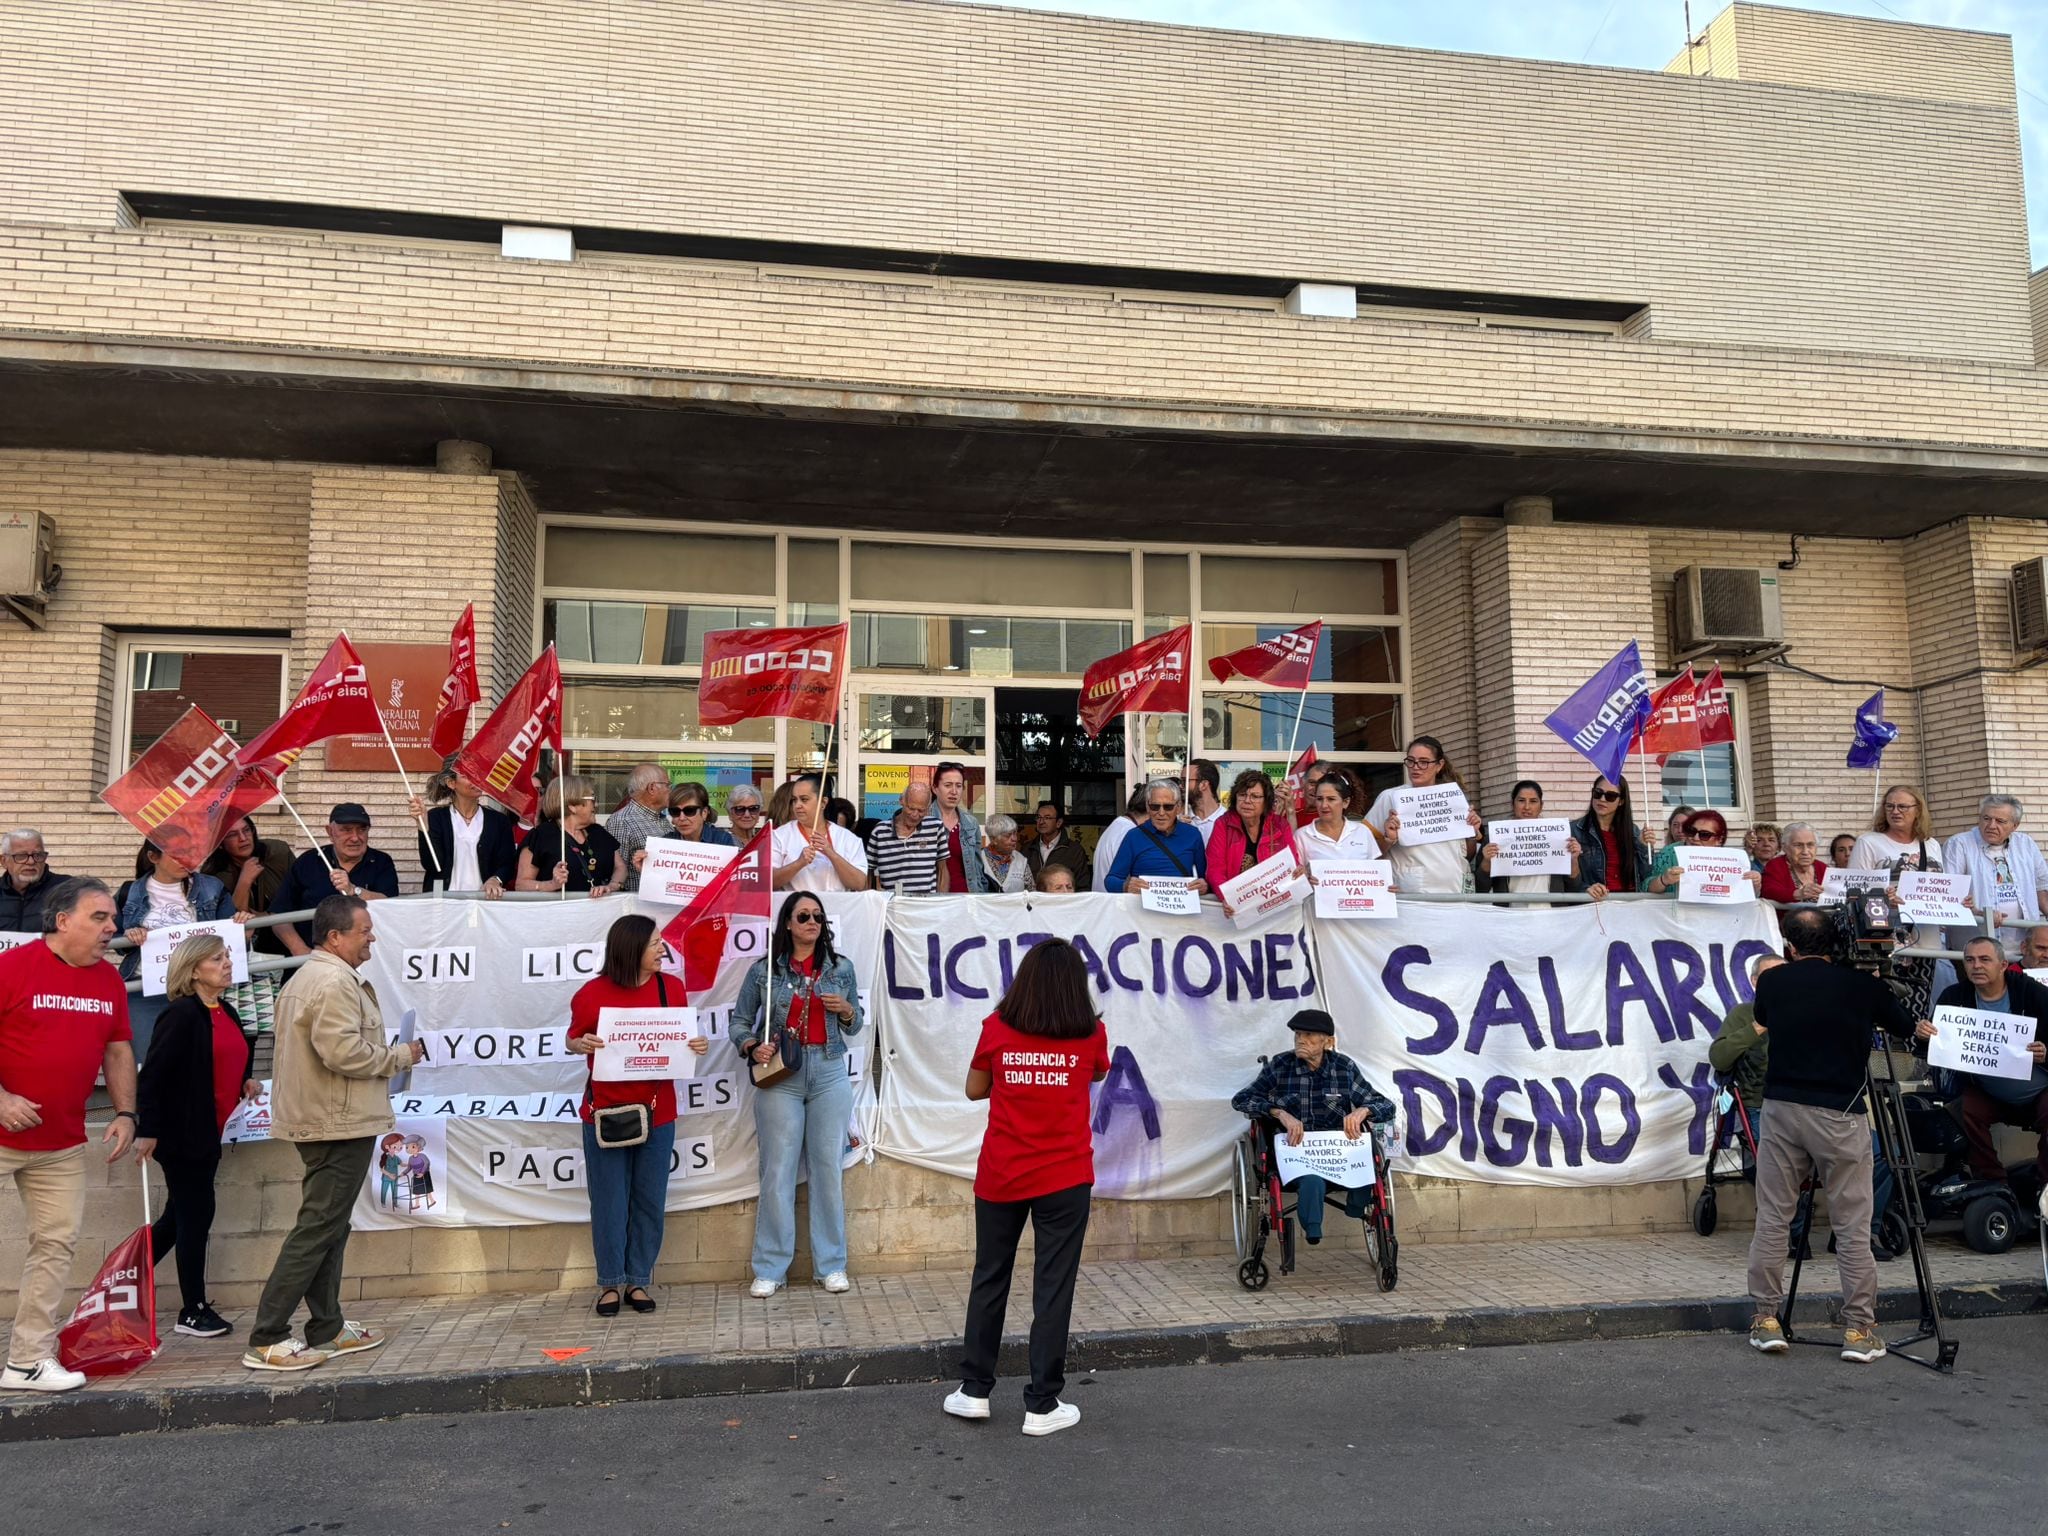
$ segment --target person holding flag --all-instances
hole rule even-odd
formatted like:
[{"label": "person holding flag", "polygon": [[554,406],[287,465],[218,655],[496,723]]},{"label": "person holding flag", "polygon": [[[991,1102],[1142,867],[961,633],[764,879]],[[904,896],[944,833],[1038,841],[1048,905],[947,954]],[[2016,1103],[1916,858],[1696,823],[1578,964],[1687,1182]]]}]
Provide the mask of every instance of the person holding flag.
[{"label": "person holding flag", "polygon": [[[371,816],[359,802],[342,802],[331,809],[326,826],[329,841],[300,855],[279,887],[273,910],[279,912],[313,909],[329,895],[357,896],[367,901],[395,897],[401,893],[398,872],[389,854],[370,845]],[[303,922],[278,926],[275,930],[293,955],[306,956],[313,953],[312,924]]]},{"label": "person holding flag", "polygon": [[481,786],[461,771],[459,753],[448,753],[441,771],[428,782],[426,801],[414,796],[410,807],[421,824],[420,859],[424,875],[422,891],[480,892],[493,900],[516,882],[519,850],[516,825],[509,815],[483,803]]}]

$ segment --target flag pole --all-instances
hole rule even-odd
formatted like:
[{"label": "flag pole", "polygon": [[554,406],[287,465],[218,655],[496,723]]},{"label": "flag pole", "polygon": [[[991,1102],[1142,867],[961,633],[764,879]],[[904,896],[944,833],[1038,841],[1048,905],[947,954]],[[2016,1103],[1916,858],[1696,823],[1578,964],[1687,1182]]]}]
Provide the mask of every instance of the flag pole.
[{"label": "flag pole", "polygon": [[[1291,774],[1309,687],[1313,679],[1314,664],[1327,623],[1326,619],[1319,617],[1316,644],[1311,654],[1307,677],[1299,691],[1296,715],[1282,767],[1283,784]],[[1300,807],[1296,806],[1293,810],[1298,814]]]},{"label": "flag pole", "polygon": [[[407,795],[408,803],[417,797],[394,742],[381,709],[373,699],[382,732]],[[415,817],[422,839],[426,846],[435,875],[444,873],[437,852],[427,832],[424,814]]]},{"label": "flag pole", "polygon": [[[278,798],[307,838],[310,846],[314,851],[319,851],[322,845],[286,796],[279,785]],[[338,865],[323,852],[322,857],[330,869],[338,872]],[[272,783],[278,782],[273,778]]]}]

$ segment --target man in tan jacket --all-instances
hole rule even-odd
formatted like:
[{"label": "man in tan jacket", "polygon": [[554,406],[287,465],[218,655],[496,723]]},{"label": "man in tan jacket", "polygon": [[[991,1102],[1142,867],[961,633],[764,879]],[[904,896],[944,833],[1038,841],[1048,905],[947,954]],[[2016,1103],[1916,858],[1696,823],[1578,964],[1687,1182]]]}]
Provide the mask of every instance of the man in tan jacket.
[{"label": "man in tan jacket", "polygon": [[[301,1207],[266,1284],[243,1363],[253,1369],[289,1371],[316,1367],[334,1355],[375,1349],[385,1336],[342,1316],[339,1293],[353,1204],[371,1165],[377,1137],[395,1124],[389,1108],[389,1079],[424,1056],[420,1042],[390,1046],[374,989],[357,974],[370,957],[373,941],[371,910],[361,897],[334,894],[319,903],[311,923],[313,953],[279,994],[276,1012],[271,1135],[295,1143],[304,1167]],[[302,1298],[309,1309],[305,1343],[290,1337],[290,1319]]]}]

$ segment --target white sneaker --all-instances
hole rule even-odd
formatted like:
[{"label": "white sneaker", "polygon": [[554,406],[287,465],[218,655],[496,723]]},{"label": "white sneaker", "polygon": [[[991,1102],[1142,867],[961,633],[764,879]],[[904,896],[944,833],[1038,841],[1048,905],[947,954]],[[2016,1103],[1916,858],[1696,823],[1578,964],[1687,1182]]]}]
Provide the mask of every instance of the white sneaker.
[{"label": "white sneaker", "polygon": [[54,1393],[78,1389],[86,1385],[86,1375],[66,1368],[55,1358],[47,1358],[28,1367],[8,1362],[0,1373],[0,1389]]},{"label": "white sneaker", "polygon": [[763,1278],[755,1278],[752,1283],[749,1292],[750,1296],[757,1299],[766,1299],[771,1297],[782,1287],[779,1282]]},{"label": "white sneaker", "polygon": [[330,1356],[327,1350],[309,1346],[298,1338],[288,1338],[272,1345],[249,1348],[242,1358],[243,1365],[249,1369],[288,1372],[310,1369],[325,1363]]},{"label": "white sneaker", "polygon": [[963,1389],[956,1389],[944,1400],[943,1409],[948,1415],[967,1420],[986,1420],[990,1418],[990,1404],[988,1398],[971,1396]]},{"label": "white sneaker", "polygon": [[1045,1413],[1026,1412],[1022,1433],[1028,1436],[1043,1436],[1050,1435],[1074,1426],[1080,1421],[1081,1413],[1079,1407],[1059,1400],[1053,1410]]},{"label": "white sneaker", "polygon": [[838,1294],[849,1292],[851,1288],[851,1281],[845,1271],[835,1271],[825,1276],[820,1284],[827,1293]]}]

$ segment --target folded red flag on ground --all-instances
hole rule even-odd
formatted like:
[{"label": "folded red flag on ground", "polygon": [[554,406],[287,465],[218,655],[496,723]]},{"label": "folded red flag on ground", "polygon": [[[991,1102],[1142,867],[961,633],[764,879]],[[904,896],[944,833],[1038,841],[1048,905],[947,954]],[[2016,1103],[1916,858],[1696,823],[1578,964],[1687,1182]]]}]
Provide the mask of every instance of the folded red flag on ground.
[{"label": "folded red flag on ground", "polygon": [[1309,624],[1272,636],[1234,652],[1208,660],[1208,667],[1218,682],[1225,682],[1233,675],[1279,687],[1301,690],[1311,681],[1315,657],[1325,624],[1320,619]]},{"label": "folded red flag on ground", "polygon": [[1696,693],[1695,711],[1700,745],[1733,744],[1736,738],[1731,706],[1720,666],[1716,664],[1698,686]]},{"label": "folded red flag on ground", "polygon": [[60,1364],[91,1377],[118,1375],[139,1367],[158,1354],[161,1344],[157,1325],[150,1226],[146,1223],[112,1251],[59,1333],[58,1353]]},{"label": "folded red flag on ground", "polygon": [[753,718],[784,717],[827,723],[836,717],[847,660],[849,627],[840,625],[771,629],[734,629],[705,634],[698,700],[699,722],[706,726],[729,726]]},{"label": "folded red flag on ground", "polygon": [[562,685],[555,647],[551,644],[525,673],[458,756],[457,771],[492,794],[523,820],[531,823],[538,814],[539,796],[535,781],[540,749],[546,745],[560,757],[562,746]]},{"label": "folded red flag on ground", "polygon": [[1189,705],[1189,675],[1187,663],[1191,642],[1191,625],[1182,625],[1092,664],[1084,674],[1079,703],[1079,719],[1089,738],[1096,737],[1111,718],[1132,712],[1186,713]]},{"label": "folded red flag on ground", "polygon": [[315,743],[339,735],[383,736],[382,718],[371,693],[364,664],[345,634],[338,635],[280,719],[242,748],[241,763],[257,768],[273,757],[288,765],[292,755]]},{"label": "folded red flag on ground", "polygon": [[481,697],[476,661],[476,637],[473,604],[468,604],[452,628],[449,649],[448,674],[442,687],[430,734],[430,744],[434,752],[444,757],[460,748],[465,737],[471,708]]},{"label": "folded red flag on ground", "polygon": [[1650,698],[1649,712],[1631,748],[1632,755],[1651,755],[1660,757],[1699,750],[1701,735],[1696,705],[1697,685],[1692,666],[1688,665],[1680,675],[1653,692]]},{"label": "folded red flag on ground", "polygon": [[695,997],[711,993],[727,965],[752,963],[765,955],[772,896],[771,833],[765,827],[661,930],[664,941],[680,956],[680,971],[687,996]]},{"label": "folded red flag on ground", "polygon": [[190,708],[122,775],[102,791],[100,797],[168,855],[194,870],[204,863],[234,820],[265,803],[277,793],[276,785],[244,770],[232,737],[197,706]]}]

